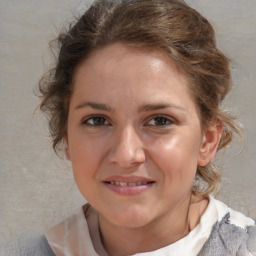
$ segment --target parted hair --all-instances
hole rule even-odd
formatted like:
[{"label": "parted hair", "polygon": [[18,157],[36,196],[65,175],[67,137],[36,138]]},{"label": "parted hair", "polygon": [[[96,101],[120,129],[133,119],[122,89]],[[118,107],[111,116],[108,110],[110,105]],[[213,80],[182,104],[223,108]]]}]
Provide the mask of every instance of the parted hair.
[{"label": "parted hair", "polygon": [[[190,90],[199,109],[202,128],[207,128],[212,122],[217,120],[223,127],[223,131],[218,150],[226,147],[232,140],[235,134],[241,135],[241,129],[230,114],[222,110],[221,104],[231,88],[231,83],[229,59],[217,48],[214,31],[208,20],[181,0],[96,0],[86,12],[66,29],[59,34],[55,41],[56,52],[56,62],[53,68],[42,77],[39,83],[40,96],[42,97],[40,108],[47,115],[49,122],[49,129],[52,137],[53,147],[55,151],[59,150],[67,131],[67,124],[70,98],[72,94],[72,82],[75,68],[94,51],[107,45],[118,42],[143,49],[158,49],[166,53],[176,65],[186,72],[190,81]],[[211,162],[204,166],[197,166],[197,182],[193,189],[194,194],[206,196],[217,191],[220,181],[220,174],[215,164]]]}]

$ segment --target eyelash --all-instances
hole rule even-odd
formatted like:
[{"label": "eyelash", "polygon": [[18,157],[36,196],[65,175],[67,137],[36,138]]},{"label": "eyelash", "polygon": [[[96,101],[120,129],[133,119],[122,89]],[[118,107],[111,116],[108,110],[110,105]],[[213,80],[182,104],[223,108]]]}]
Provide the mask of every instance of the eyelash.
[{"label": "eyelash", "polygon": [[[172,119],[163,115],[156,115],[151,118],[150,119],[145,125],[146,126],[154,126],[163,128],[169,126],[170,126],[176,122]],[[160,120],[160,124],[156,124],[157,120],[159,122]],[[151,121],[154,121],[154,124],[150,124]]]},{"label": "eyelash", "polygon": [[[103,116],[99,115],[95,115],[91,116],[83,120],[82,123],[84,125],[95,127],[99,127],[107,125],[110,125],[109,121]],[[103,121],[104,123],[102,124],[103,123],[97,124],[93,123],[89,123],[89,121],[95,122],[96,121]],[[106,125],[105,121],[106,122],[108,123]]]},{"label": "eyelash", "polygon": [[[163,128],[169,126],[170,126],[176,122],[173,119],[166,117],[163,115],[156,115],[152,117],[144,124],[144,126],[159,127]],[[103,116],[99,115],[93,115],[83,120],[81,124],[94,127],[109,126],[111,125],[109,121]],[[155,123],[151,124],[153,123],[149,123],[153,121]],[[99,123],[95,123],[95,121],[97,122]],[[159,122],[158,124],[156,123]]]}]

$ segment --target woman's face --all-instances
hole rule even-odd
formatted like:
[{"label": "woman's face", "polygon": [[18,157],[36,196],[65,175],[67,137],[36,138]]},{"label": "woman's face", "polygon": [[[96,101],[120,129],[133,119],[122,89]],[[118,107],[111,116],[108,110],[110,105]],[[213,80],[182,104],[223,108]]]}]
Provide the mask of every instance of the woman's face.
[{"label": "woman's face", "polygon": [[87,59],[79,65],[74,75],[74,89],[70,102],[67,138],[67,156],[72,162],[74,177],[80,191],[92,206],[99,212],[99,216],[114,225],[122,227],[141,227],[178,211],[191,195],[191,188],[196,173],[197,165],[203,161],[201,154],[205,149],[205,140],[201,129],[198,111],[193,99],[188,90],[188,80],[185,74],[177,69],[164,53],[157,51],[143,51],[120,44],[112,44],[96,51]]}]

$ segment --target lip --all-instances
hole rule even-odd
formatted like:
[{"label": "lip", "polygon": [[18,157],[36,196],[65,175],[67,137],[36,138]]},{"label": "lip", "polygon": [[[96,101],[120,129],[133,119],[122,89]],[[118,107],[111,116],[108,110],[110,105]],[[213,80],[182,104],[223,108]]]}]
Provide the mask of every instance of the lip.
[{"label": "lip", "polygon": [[138,176],[112,176],[103,180],[103,184],[112,191],[118,194],[123,195],[137,195],[142,193],[149,189],[154,185],[155,181],[144,177]]}]

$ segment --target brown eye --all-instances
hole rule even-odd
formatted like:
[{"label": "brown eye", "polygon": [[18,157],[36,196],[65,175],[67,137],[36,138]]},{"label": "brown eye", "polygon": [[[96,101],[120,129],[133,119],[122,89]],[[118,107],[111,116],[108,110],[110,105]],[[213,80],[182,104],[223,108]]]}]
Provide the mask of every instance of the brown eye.
[{"label": "brown eye", "polygon": [[109,125],[109,122],[106,120],[107,119],[101,116],[93,116],[89,118],[88,118],[82,122],[83,124],[93,126],[98,126]]},{"label": "brown eye", "polygon": [[168,118],[164,116],[156,116],[154,117],[148,122],[147,123],[146,125],[149,126],[166,126],[171,125],[175,122],[169,118]]}]

